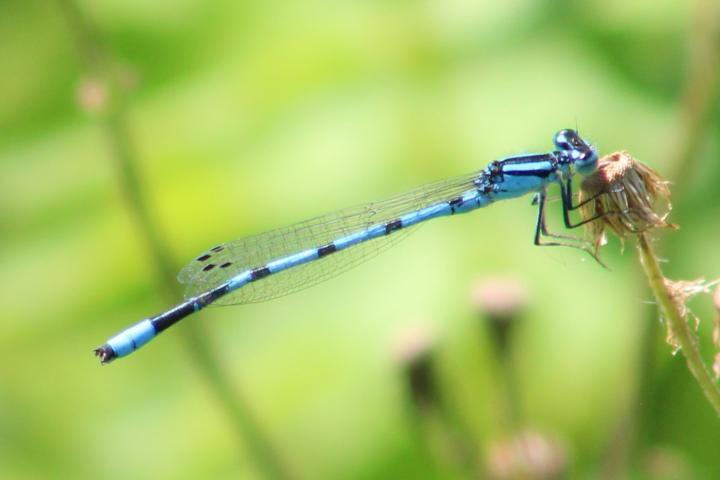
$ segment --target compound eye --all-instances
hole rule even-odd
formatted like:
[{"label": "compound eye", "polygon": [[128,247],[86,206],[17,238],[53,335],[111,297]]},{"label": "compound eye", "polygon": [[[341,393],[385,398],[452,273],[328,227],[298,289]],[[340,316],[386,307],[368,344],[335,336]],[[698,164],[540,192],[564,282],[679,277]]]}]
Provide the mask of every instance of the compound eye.
[{"label": "compound eye", "polygon": [[565,150],[573,150],[586,148],[587,144],[584,142],[576,131],[571,129],[565,129],[557,133],[555,137],[555,143],[558,148]]},{"label": "compound eye", "polygon": [[554,142],[557,147],[564,150],[568,150],[572,148],[577,135],[573,130],[566,129],[558,132],[555,136]]}]

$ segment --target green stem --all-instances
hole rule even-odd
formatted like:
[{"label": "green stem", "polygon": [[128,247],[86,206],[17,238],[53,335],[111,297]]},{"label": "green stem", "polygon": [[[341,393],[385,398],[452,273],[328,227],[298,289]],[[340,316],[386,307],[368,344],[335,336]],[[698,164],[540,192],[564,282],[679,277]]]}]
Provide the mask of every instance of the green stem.
[{"label": "green stem", "polygon": [[[680,99],[680,112],[678,120],[678,132],[674,144],[668,147],[668,157],[664,163],[669,166],[666,177],[672,179],[672,189],[676,198],[682,198],[684,192],[691,187],[690,182],[702,157],[700,153],[704,147],[712,124],[710,120],[717,106],[720,72],[720,7],[716,0],[694,0],[693,22],[690,39],[689,64]],[[653,413],[652,395],[656,364],[656,346],[660,324],[652,315],[641,326],[635,388],[629,398],[616,428],[610,439],[605,462],[607,478],[616,478],[625,471],[628,459],[640,455],[645,441],[656,423]]]},{"label": "green stem", "polygon": [[[238,389],[232,387],[226,373],[215,356],[208,341],[201,323],[189,320],[179,332],[195,361],[194,363],[210,386],[232,420],[231,424],[251,451],[254,459],[267,478],[279,479],[288,478],[274,452]],[[175,269],[168,253],[168,248],[151,218],[138,173],[124,115],[119,111],[110,116],[104,123],[108,139],[111,145],[125,199],[149,250],[166,296],[171,303],[182,295],[175,280]]]},{"label": "green stem", "polygon": [[[59,4],[76,38],[79,49],[84,58],[88,70],[99,77],[106,86],[109,100],[102,122],[111,150],[111,157],[115,163],[123,196],[149,251],[167,301],[174,301],[182,295],[175,280],[175,263],[171,257],[169,248],[152,218],[137,167],[137,157],[129,131],[126,113],[126,105],[122,90],[117,86],[111,67],[112,57],[105,49],[93,25],[88,20],[78,5],[72,0],[59,0]],[[211,388],[231,419],[231,424],[240,438],[247,446],[258,468],[266,478],[283,479],[291,477],[266,438],[242,396],[231,384],[227,374],[214,354],[200,323],[189,321],[180,331],[188,350],[194,359],[194,363]]]},{"label": "green stem", "polygon": [[704,363],[698,348],[697,341],[682,313],[678,305],[668,290],[658,261],[647,235],[643,233],[638,235],[638,247],[642,265],[652,291],[665,319],[668,323],[686,361],[688,368],[698,383],[705,396],[720,417],[720,390],[714,381]]}]

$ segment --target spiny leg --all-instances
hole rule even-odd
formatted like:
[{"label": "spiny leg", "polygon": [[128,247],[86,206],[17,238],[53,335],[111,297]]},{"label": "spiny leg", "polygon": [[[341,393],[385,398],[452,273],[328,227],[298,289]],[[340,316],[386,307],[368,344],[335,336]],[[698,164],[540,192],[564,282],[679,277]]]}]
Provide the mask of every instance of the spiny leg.
[{"label": "spiny leg", "polygon": [[[572,177],[568,177],[566,181],[560,180],[558,181],[561,191],[560,198],[562,206],[564,225],[569,229],[577,228],[586,224],[604,217],[608,213],[599,215],[583,220],[576,224],[573,224],[570,218],[570,211],[575,210],[589,203],[604,194],[604,192],[600,192],[584,200],[577,205],[573,205]],[[543,221],[543,235],[554,238],[576,241],[582,243],[587,243],[587,241],[581,238],[575,236],[552,233],[548,232]],[[539,202],[541,194],[536,194],[531,203],[536,206]],[[548,200],[546,192],[543,192],[544,197],[544,201]]]},{"label": "spiny leg", "polygon": [[569,238],[548,232],[545,220],[545,212],[546,192],[543,190],[537,194],[538,204],[538,212],[535,231],[534,244],[538,246],[561,246],[579,249],[586,252],[602,266],[607,269],[607,267],[596,254],[589,242],[574,238],[577,241],[582,243],[576,244],[565,242],[551,241],[553,242],[543,242],[541,237],[545,236],[553,238]]},{"label": "spiny leg", "polygon": [[[542,235],[543,236],[559,239],[568,240],[577,242],[582,243],[587,241],[577,236],[559,234],[548,231],[544,217],[544,210],[546,202],[549,200],[545,191],[537,193],[533,198],[532,205],[538,206],[542,200],[544,206],[540,207],[543,209],[543,220],[539,223]],[[560,198],[564,203],[564,196]]]},{"label": "spiny leg", "polygon": [[601,191],[596,193],[590,197],[583,200],[579,203],[577,205],[573,205],[573,201],[574,195],[572,184],[572,177],[568,176],[564,183],[560,180],[559,182],[561,189],[561,193],[563,201],[567,203],[568,209],[570,211],[576,210],[598,198],[605,193]]},{"label": "spiny leg", "polygon": [[[546,193],[544,190],[536,194],[538,209],[535,232],[534,244],[538,246],[565,246],[575,248],[582,248],[583,240],[579,238],[557,234],[549,231],[546,224],[545,212],[546,202]],[[564,242],[543,242],[543,237],[548,237],[558,239],[564,239],[573,240],[580,243],[581,245]]]},{"label": "spiny leg", "polygon": [[[592,196],[584,200],[577,205],[572,205],[573,195],[571,177],[564,182],[560,181],[561,191],[561,195],[563,211],[563,220],[566,228],[571,229],[576,228],[612,215],[626,215],[632,211],[628,209],[598,213],[590,217],[582,220],[576,223],[572,223],[570,216],[570,211],[577,209],[602,196],[607,194],[607,192],[599,192]],[[640,233],[640,230],[629,227],[627,228],[633,233]]]},{"label": "spiny leg", "polygon": [[591,222],[602,218],[611,212],[606,212],[601,214],[597,214],[592,217],[582,220],[574,225],[570,218],[570,212],[579,208],[589,203],[604,194],[603,192],[599,192],[576,205],[573,205],[573,199],[574,195],[572,185],[572,177],[568,177],[567,180],[559,182],[561,190],[561,195],[563,215],[563,220],[566,228],[571,229],[576,228]]}]

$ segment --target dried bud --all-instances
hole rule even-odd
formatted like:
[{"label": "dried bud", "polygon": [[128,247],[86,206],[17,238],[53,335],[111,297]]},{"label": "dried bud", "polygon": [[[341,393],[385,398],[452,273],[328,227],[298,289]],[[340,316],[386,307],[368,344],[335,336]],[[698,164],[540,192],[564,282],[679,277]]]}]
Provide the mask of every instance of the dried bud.
[{"label": "dried bud", "polygon": [[393,350],[395,360],[402,368],[406,383],[414,401],[417,406],[423,407],[433,402],[436,398],[435,380],[433,374],[433,351],[434,341],[433,337],[428,331],[418,327],[412,327],[403,331],[397,336]]},{"label": "dried bud", "polygon": [[503,278],[497,277],[478,281],[472,291],[472,302],[478,311],[488,315],[499,316],[512,316],[524,308],[527,301],[527,291],[521,282],[514,278]]},{"label": "dried bud", "polygon": [[[678,228],[665,220],[671,209],[669,183],[664,180],[651,168],[634,159],[628,152],[620,151],[603,157],[599,160],[597,170],[583,179],[581,187],[580,200],[595,198],[582,207],[582,216],[587,219],[599,215],[605,215],[597,221],[588,223],[588,228],[594,240],[596,250],[605,243],[605,229],[609,228],[622,238],[655,228]],[[665,205],[661,214],[656,211],[656,200],[661,200]]]},{"label": "dried bud", "polygon": [[714,360],[712,366],[713,371],[716,380],[720,379],[720,352],[719,352],[715,354]]},{"label": "dried bud", "polygon": [[487,461],[489,477],[495,479],[508,479],[521,478],[544,479],[564,478],[567,468],[566,452],[562,445],[536,432],[526,431],[515,437],[505,441],[492,442],[488,448]]},{"label": "dried bud", "polygon": [[[691,311],[687,305],[688,300],[694,296],[701,293],[709,294],[712,288],[717,284],[718,280],[707,282],[702,278],[691,281],[675,281],[665,278],[664,280],[666,288],[673,302],[681,315],[686,321],[691,317],[694,321],[696,331],[699,326],[699,318]],[[667,335],[666,340],[669,345],[673,347],[675,353],[679,350],[680,346],[670,323],[667,323]],[[718,331],[718,323],[716,321],[713,333],[713,340],[717,343],[717,339],[720,334]]]},{"label": "dried bud", "polygon": [[527,290],[519,280],[512,278],[492,278],[477,282],[471,293],[471,301],[480,315],[487,319],[496,341],[502,352],[506,350],[508,343],[511,328],[515,320],[525,307],[527,303]]}]

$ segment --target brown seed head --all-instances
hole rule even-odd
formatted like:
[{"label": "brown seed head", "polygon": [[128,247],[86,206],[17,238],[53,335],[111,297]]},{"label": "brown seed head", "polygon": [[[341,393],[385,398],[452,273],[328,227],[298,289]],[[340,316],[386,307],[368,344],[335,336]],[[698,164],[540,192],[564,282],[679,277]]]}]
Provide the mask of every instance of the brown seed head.
[{"label": "brown seed head", "polygon": [[[620,151],[603,157],[599,160],[597,170],[582,181],[580,200],[597,197],[582,207],[583,218],[590,218],[599,214],[606,216],[587,225],[594,240],[596,251],[605,241],[605,231],[608,227],[621,238],[625,238],[630,234],[634,234],[656,228],[678,228],[665,220],[671,209],[669,183],[660,177],[658,173],[646,165],[636,160],[628,152]],[[659,213],[656,205],[659,200],[662,205]]]}]

